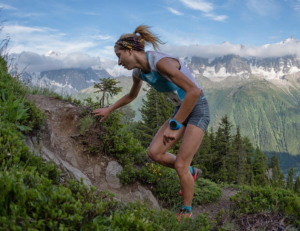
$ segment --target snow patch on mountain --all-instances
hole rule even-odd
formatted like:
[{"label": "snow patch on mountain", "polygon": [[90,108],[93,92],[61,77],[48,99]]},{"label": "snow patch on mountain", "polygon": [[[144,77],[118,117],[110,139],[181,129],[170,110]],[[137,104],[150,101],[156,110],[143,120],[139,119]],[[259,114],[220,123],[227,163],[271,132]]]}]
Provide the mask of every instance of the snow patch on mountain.
[{"label": "snow patch on mountain", "polygon": [[282,41],[276,44],[289,44],[287,43],[292,44],[290,43],[295,44],[300,44],[300,42],[292,36],[289,37],[289,38]]},{"label": "snow patch on mountain", "polygon": [[56,52],[52,50],[49,51],[49,52],[45,54],[45,56],[49,56],[53,57],[54,56],[59,56],[59,53]]},{"label": "snow patch on mountain", "polygon": [[217,73],[216,70],[215,66],[210,66],[212,67],[206,67],[204,73],[203,71],[203,76],[204,76],[211,79],[218,78],[226,78],[230,76],[238,76],[249,77],[249,74],[247,70],[241,70],[241,71],[236,73],[232,73],[227,71],[226,67],[221,67]]}]

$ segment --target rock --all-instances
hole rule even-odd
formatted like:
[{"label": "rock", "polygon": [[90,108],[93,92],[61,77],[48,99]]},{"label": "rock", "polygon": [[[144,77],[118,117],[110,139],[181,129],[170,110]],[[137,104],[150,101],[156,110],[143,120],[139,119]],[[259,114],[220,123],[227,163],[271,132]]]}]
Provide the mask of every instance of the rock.
[{"label": "rock", "polygon": [[58,166],[65,172],[69,173],[70,177],[79,181],[82,179],[84,184],[90,187],[92,184],[89,178],[79,170],[70,165],[69,163],[63,160],[44,146],[45,145],[41,144],[40,143],[38,147],[36,142],[27,137],[26,140],[26,145],[30,147],[31,151],[37,155],[41,156],[44,160],[48,161],[52,161]]},{"label": "rock", "polygon": [[141,194],[142,198],[148,202],[151,207],[157,210],[160,210],[160,207],[157,200],[156,199],[153,195],[151,191],[144,188],[145,187],[139,186],[138,187],[138,188]]},{"label": "rock", "polygon": [[123,170],[122,166],[117,163],[119,162],[114,161],[110,161],[106,169],[106,179],[109,185],[110,186],[114,188],[120,188],[122,185],[118,177],[117,178],[117,174],[121,173],[122,169]]}]

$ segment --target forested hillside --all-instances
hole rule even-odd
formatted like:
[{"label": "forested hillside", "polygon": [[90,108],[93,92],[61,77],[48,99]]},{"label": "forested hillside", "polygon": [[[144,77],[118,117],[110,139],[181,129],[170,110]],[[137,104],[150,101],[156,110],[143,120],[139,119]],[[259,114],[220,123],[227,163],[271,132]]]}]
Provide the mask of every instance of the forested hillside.
[{"label": "forested hillside", "polygon": [[290,84],[286,86],[280,87],[268,81],[255,78],[244,81],[231,82],[222,84],[222,83],[213,84],[207,79],[202,81],[207,97],[209,100],[211,111],[211,125],[215,128],[223,115],[228,115],[229,121],[236,126],[240,126],[241,134],[248,137],[253,144],[259,146],[261,150],[270,155],[274,152],[277,152],[280,159],[282,169],[286,170],[293,166],[299,171],[299,163],[296,162],[297,158],[289,157],[289,155],[299,156],[300,144],[299,130],[300,126],[300,109],[299,105],[300,89],[297,75],[287,77]]}]

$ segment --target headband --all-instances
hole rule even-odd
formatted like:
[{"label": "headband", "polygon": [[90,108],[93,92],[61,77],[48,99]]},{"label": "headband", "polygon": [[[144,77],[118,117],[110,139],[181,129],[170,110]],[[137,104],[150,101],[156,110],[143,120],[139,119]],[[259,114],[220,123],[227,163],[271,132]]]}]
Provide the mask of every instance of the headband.
[{"label": "headband", "polygon": [[143,38],[139,37],[127,37],[117,40],[116,44],[120,45],[125,48],[131,49],[139,51],[144,51],[145,49],[145,43]]}]

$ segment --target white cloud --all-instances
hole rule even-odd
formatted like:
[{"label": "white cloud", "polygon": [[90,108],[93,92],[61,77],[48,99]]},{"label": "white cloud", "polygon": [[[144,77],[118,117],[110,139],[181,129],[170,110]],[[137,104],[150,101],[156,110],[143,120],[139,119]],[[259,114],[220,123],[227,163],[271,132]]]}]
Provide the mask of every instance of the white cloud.
[{"label": "white cloud", "polygon": [[213,10],[214,8],[212,4],[208,2],[206,2],[202,0],[180,0],[180,2],[181,2],[187,7],[195,10],[199,10],[203,12],[209,12]]},{"label": "white cloud", "polygon": [[250,11],[254,12],[260,15],[261,16],[269,16],[271,15],[276,16],[280,10],[279,4],[274,1],[268,0],[247,0],[246,5]]},{"label": "white cloud", "polygon": [[91,67],[94,69],[104,69],[113,76],[131,76],[131,71],[127,70],[117,64],[117,61],[100,57],[91,57],[90,55],[83,53],[72,53],[68,54],[62,53],[58,53],[58,56],[54,55],[50,56],[42,55],[32,52],[23,52],[20,54],[11,54],[12,62],[18,66],[18,70],[20,71],[24,70],[26,72],[38,72],[54,70],[75,68],[86,69]]},{"label": "white cloud", "polygon": [[293,9],[298,12],[300,12],[300,0],[296,0],[298,1],[293,5]]},{"label": "white cloud", "polygon": [[229,17],[225,15],[216,15],[211,12],[215,9],[213,8],[215,8],[212,3],[207,2],[203,0],[180,0],[185,6],[191,9],[200,11],[204,13],[204,15],[203,16],[211,20],[223,22],[224,21]]},{"label": "white cloud", "polygon": [[16,12],[12,14],[14,17],[25,18],[29,18],[42,16],[44,14],[40,13],[28,13]]},{"label": "white cloud", "polygon": [[222,56],[230,54],[238,55],[242,57],[255,57],[262,58],[281,57],[289,55],[296,55],[300,57],[300,44],[293,43],[281,44],[271,44],[267,46],[242,46],[238,44],[223,43],[225,44],[213,45],[203,45],[175,46],[165,45],[161,47],[163,52],[173,55],[177,57],[196,56],[206,58],[213,58]]},{"label": "white cloud", "polygon": [[89,55],[82,53],[59,54],[58,56],[50,56],[40,55],[36,53],[32,52],[23,52],[20,54],[12,54],[11,57],[14,58],[14,62],[17,62],[18,66],[20,70],[24,69],[26,67],[25,71],[32,72],[36,72],[61,69],[78,68],[85,69],[97,65],[97,66],[101,65],[100,59],[91,57]]},{"label": "white cloud", "polygon": [[176,15],[180,15],[178,16],[183,15],[182,13],[170,7],[167,7],[168,10],[172,13]]},{"label": "white cloud", "polygon": [[210,19],[215,21],[219,21],[222,22],[224,21],[229,17],[225,15],[220,15],[208,14],[203,15]]},{"label": "white cloud", "polygon": [[100,47],[106,42],[114,39],[108,35],[76,36],[76,38],[71,38],[66,34],[59,31],[55,29],[44,27],[30,27],[18,25],[6,25],[2,31],[2,35],[10,35],[10,53],[20,53],[24,51],[29,51],[37,53],[41,55],[46,53],[50,50],[54,50],[61,53],[72,53],[79,52],[88,53],[93,56],[100,56],[108,58],[111,58],[115,56],[113,48],[109,51],[105,47],[103,53]]},{"label": "white cloud", "polygon": [[94,39],[101,40],[108,40],[112,39],[112,37],[108,35],[96,35],[91,37]]},{"label": "white cloud", "polygon": [[25,33],[25,34],[37,32],[45,32],[54,31],[54,30],[49,28],[43,27],[28,27],[16,25],[8,25],[4,27],[3,32],[5,32],[11,35],[17,35]]},{"label": "white cloud", "polygon": [[9,5],[0,3],[0,8],[6,9],[9,10],[16,10],[18,9],[14,7]]}]

